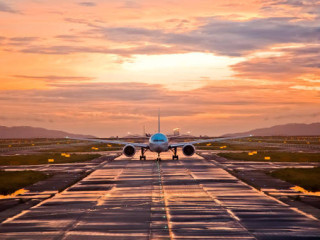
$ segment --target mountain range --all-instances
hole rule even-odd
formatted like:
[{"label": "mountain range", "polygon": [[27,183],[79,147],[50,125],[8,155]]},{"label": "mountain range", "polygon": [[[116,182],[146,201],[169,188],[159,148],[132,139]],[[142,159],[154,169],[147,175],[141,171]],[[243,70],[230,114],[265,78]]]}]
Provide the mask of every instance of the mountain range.
[{"label": "mountain range", "polygon": [[[243,132],[229,134],[225,134],[224,137],[231,136],[249,135],[251,134],[255,136],[320,136],[320,123],[305,124],[301,123],[289,123],[291,124],[278,125],[266,128],[261,128]],[[10,127],[0,126],[0,139],[17,138],[63,138],[67,136],[71,137],[82,138],[95,138],[92,135],[74,134],[62,131],[54,130],[50,130],[43,128],[39,128],[26,126],[22,126]]]},{"label": "mountain range", "polygon": [[0,126],[0,139],[19,138],[63,138],[67,136],[71,137],[80,138],[90,138],[95,137],[90,135],[74,134],[62,131],[54,130],[50,130],[43,128],[39,128],[26,126],[22,126],[10,127]]},{"label": "mountain range", "polygon": [[234,136],[249,135],[251,134],[255,136],[320,136],[320,123],[305,124],[301,123],[289,123],[291,124],[278,125],[266,128],[261,128],[252,130],[245,132],[235,133],[223,135],[226,137],[227,136]]}]

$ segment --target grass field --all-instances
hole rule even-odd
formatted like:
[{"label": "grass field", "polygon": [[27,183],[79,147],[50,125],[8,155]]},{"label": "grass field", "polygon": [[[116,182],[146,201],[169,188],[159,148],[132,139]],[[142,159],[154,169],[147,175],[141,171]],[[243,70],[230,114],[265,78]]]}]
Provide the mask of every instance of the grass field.
[{"label": "grass field", "polygon": [[255,137],[250,137],[252,138],[234,140],[234,141],[245,142],[255,142],[274,143],[278,143],[283,144],[281,143],[290,144],[301,144],[305,145],[306,144],[310,144],[319,145],[320,143],[320,137],[318,136],[273,136],[269,136],[261,137],[257,136]]},{"label": "grass field", "polygon": [[3,139],[1,140],[0,138],[0,148],[7,148],[26,147],[43,146],[48,145],[52,145],[69,144],[79,142],[77,141],[66,139],[10,139],[12,140],[6,139],[8,140]]},{"label": "grass field", "polygon": [[[310,153],[290,152],[286,152],[266,151],[258,152],[259,153],[252,155],[248,155],[248,152],[234,153],[219,153],[218,155],[225,158],[237,160],[252,161],[261,161],[282,162],[320,162],[320,153]],[[270,157],[270,160],[265,160],[265,157]]]},{"label": "grass field", "polygon": [[197,144],[195,145],[197,149],[202,150],[223,150],[225,151],[236,150],[275,150],[278,148],[272,147],[268,147],[252,146],[244,144],[233,144],[220,142],[218,143],[199,144]]},{"label": "grass field", "polygon": [[18,171],[12,172],[0,171],[0,194],[3,195],[11,194],[19,189],[23,188],[32,184],[50,177],[50,175],[48,174],[43,173],[34,171]]},{"label": "grass field", "polygon": [[89,144],[91,145],[79,146],[73,146],[55,149],[45,150],[41,151],[44,152],[89,152],[106,151],[112,151],[119,150],[123,148],[123,146],[112,144],[93,144],[95,145]]},{"label": "grass field", "polygon": [[70,154],[70,157],[61,156],[61,154],[59,153],[47,153],[43,154],[23,155],[4,156],[0,156],[0,165],[31,165],[44,164],[48,164],[48,159],[54,159],[54,163],[53,161],[52,164],[57,163],[67,163],[82,162],[91,160],[101,156],[100,154]]},{"label": "grass field", "polygon": [[293,168],[289,168],[277,170],[269,173],[272,177],[278,178],[291,183],[299,186],[307,190],[315,192],[320,190],[320,167],[316,167],[316,168],[309,169]]}]

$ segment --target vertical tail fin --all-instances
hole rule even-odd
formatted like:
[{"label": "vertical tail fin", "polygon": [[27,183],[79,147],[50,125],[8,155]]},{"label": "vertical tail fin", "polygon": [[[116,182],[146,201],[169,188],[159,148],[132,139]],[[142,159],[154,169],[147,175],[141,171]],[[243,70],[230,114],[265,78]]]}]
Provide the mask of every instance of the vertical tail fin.
[{"label": "vertical tail fin", "polygon": [[160,107],[158,110],[158,133],[160,133]]}]

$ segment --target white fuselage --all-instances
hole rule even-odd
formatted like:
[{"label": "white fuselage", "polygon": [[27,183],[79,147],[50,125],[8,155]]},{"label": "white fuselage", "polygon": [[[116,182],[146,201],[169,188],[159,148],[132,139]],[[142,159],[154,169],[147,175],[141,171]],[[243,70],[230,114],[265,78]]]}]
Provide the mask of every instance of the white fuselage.
[{"label": "white fuselage", "polygon": [[160,133],[155,133],[157,134],[152,135],[149,140],[149,150],[152,152],[158,152],[156,153],[166,152],[169,150],[169,146],[168,139],[164,134]]}]

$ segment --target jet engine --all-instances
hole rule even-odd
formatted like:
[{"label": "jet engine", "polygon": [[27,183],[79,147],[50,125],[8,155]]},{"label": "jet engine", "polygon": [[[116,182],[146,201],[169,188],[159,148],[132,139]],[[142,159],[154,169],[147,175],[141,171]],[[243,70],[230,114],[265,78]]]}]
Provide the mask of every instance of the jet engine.
[{"label": "jet engine", "polygon": [[129,144],[127,145],[123,148],[123,154],[128,157],[130,157],[134,156],[134,155],[136,152],[136,150],[134,146]]},{"label": "jet engine", "polygon": [[187,156],[192,156],[195,152],[195,147],[193,145],[189,144],[188,145],[184,145],[182,149],[184,155]]}]

